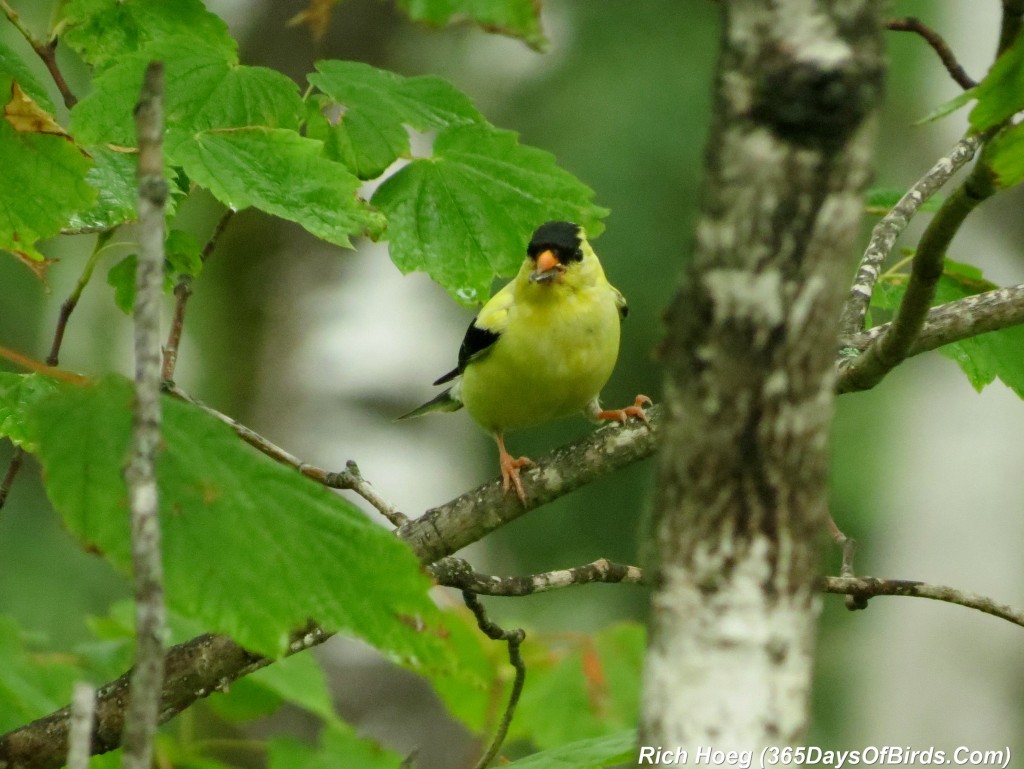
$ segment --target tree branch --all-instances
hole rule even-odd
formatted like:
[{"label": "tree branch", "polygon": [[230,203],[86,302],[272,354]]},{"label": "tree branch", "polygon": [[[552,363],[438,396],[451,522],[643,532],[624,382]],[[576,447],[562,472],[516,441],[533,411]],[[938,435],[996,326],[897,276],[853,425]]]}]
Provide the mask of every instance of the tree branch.
[{"label": "tree branch", "polygon": [[123,737],[124,753],[121,765],[127,769],[147,769],[151,766],[153,737],[158,723],[158,710],[163,687],[165,615],[163,600],[163,574],[155,462],[160,440],[160,307],[163,285],[165,206],[168,192],[163,173],[163,64],[154,61],[147,67],[140,98],[135,110],[139,150],[138,173],[138,205],[140,235],[134,316],[135,336],[135,396],[130,455],[125,474],[131,522],[131,550],[135,589],[136,651]]},{"label": "tree branch", "polygon": [[[920,333],[908,353],[908,357],[986,333],[1024,324],[1024,284],[980,293],[931,308]],[[866,349],[889,330],[891,324],[886,323],[841,341],[845,348]],[[844,377],[840,377],[837,386],[840,393],[857,389]]]},{"label": "tree branch", "polygon": [[907,288],[894,319],[887,330],[859,357],[843,361],[840,387],[841,391],[872,388],[906,358],[921,331],[929,311],[938,281],[942,274],[947,249],[966,218],[979,204],[995,192],[993,175],[987,164],[979,161],[967,178],[942,205],[929,224],[921,238],[914,256]]},{"label": "tree branch", "polygon": [[438,584],[482,595],[505,597],[518,597],[578,585],[596,583],[622,583],[643,584],[643,572],[636,566],[615,563],[603,558],[587,564],[533,575],[504,577],[482,574],[473,570],[469,563],[460,558],[447,557],[430,565],[428,570]]},{"label": "tree branch", "polygon": [[501,747],[507,734],[525,682],[526,668],[520,650],[521,645],[526,635],[524,630],[519,628],[507,631],[489,619],[482,604],[474,593],[464,589],[462,593],[465,604],[473,612],[480,630],[493,640],[503,641],[507,642],[509,661],[515,671],[515,676],[507,705],[490,746],[476,764],[474,769],[485,769],[493,761]]},{"label": "tree branch", "polygon": [[864,600],[862,609],[867,606],[867,599],[878,596],[904,596],[924,598],[951,603],[980,611],[1000,618],[1024,627],[1024,611],[994,601],[987,597],[955,589],[951,587],[908,580],[892,580],[869,577],[822,577],[821,586],[824,592],[858,597]]},{"label": "tree branch", "polygon": [[960,64],[944,39],[937,32],[915,17],[904,18],[891,20],[886,23],[886,28],[895,31],[907,31],[915,33],[922,37],[933,49],[950,75],[963,89],[967,90],[977,85],[977,81],[971,78]]},{"label": "tree branch", "polygon": [[848,297],[845,302],[840,321],[840,334],[846,337],[861,332],[870,301],[882,264],[889,255],[897,239],[923,204],[955,174],[965,164],[973,158],[980,145],[980,138],[972,134],[959,141],[946,156],[939,159],[928,172],[905,193],[889,213],[884,216],[874,227],[867,247],[862,258]]},{"label": "tree branch", "polygon": [[95,712],[95,689],[90,685],[83,682],[77,682],[73,690],[72,701],[70,706],[67,760],[67,769],[87,769],[92,755],[92,735]]}]

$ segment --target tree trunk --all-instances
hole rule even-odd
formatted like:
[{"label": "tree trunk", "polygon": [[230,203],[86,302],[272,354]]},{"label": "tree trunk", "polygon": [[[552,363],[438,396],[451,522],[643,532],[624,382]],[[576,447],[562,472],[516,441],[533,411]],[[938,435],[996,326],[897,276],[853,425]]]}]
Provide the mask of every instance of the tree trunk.
[{"label": "tree trunk", "polygon": [[695,256],[670,307],[662,355],[666,366],[665,420],[654,522],[653,598],[640,743],[669,749],[755,749],[799,742],[807,727],[818,598],[813,585],[826,523],[827,441],[833,406],[833,365],[840,307],[869,174],[876,111],[884,88],[881,5],[877,0],[791,1],[720,0],[722,30],[713,122],[708,145],[701,215],[697,226]]}]

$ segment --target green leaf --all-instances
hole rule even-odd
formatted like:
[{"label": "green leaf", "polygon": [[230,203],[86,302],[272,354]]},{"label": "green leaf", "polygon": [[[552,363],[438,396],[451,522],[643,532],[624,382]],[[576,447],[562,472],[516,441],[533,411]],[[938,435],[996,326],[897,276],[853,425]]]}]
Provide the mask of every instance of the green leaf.
[{"label": "green leaf", "polygon": [[46,89],[37,78],[33,71],[28,67],[20,56],[10,49],[4,41],[0,38],[0,76],[5,75],[16,81],[26,94],[31,98],[43,109],[51,113],[54,111],[54,105]]},{"label": "green leaf", "polygon": [[96,203],[90,208],[73,212],[66,225],[66,229],[79,232],[98,231],[112,228],[136,219],[137,188],[136,175],[137,159],[134,154],[116,151],[104,145],[93,145],[86,149],[95,162],[86,175],[86,181],[97,193]]},{"label": "green leaf", "polygon": [[249,681],[274,693],[285,701],[304,709],[329,723],[338,723],[338,718],[335,712],[323,670],[314,654],[302,653],[283,658],[272,665],[264,668],[247,677]]},{"label": "green leaf", "polygon": [[324,142],[324,156],[343,164],[361,180],[377,178],[400,156],[408,155],[409,149],[409,136],[402,124],[371,124],[357,115],[347,114],[333,125],[320,110],[314,110],[308,116],[306,136]]},{"label": "green leaf", "polygon": [[67,703],[74,681],[81,677],[81,672],[74,666],[30,652],[23,634],[13,619],[0,614],[0,734],[61,708]]},{"label": "green leaf", "polygon": [[207,10],[201,0],[131,0],[73,0],[63,7],[62,21],[64,29],[61,35],[61,40],[78,52],[86,62],[101,70],[166,39],[184,36],[191,39],[192,44],[210,48],[220,52],[225,59],[235,57],[237,48],[224,21]]},{"label": "green leaf", "polygon": [[627,763],[636,765],[637,759],[637,736],[635,728],[601,737],[581,740],[537,753],[504,766],[508,769],[601,769]]},{"label": "green leaf", "polygon": [[970,114],[970,125],[980,132],[1004,122],[1024,107],[1024,36],[1018,35],[1014,44],[997,59],[981,83],[974,89],[978,102]]},{"label": "green leaf", "polygon": [[1019,123],[998,134],[985,151],[987,161],[996,178],[996,182],[999,187],[1005,189],[1016,185],[1024,181],[1024,123]]},{"label": "green leaf", "polygon": [[[0,166],[4,179],[0,187],[0,248],[14,252],[27,261],[43,264],[44,257],[36,248],[37,241],[57,235],[73,213],[93,206],[97,192],[85,181],[92,162],[67,136],[17,130],[5,115],[0,117]],[[0,75],[0,98],[7,105],[12,86],[11,78]]]},{"label": "green leaf", "polygon": [[467,18],[487,30],[519,38],[536,50],[544,50],[547,41],[540,27],[540,4],[532,0],[398,0],[398,5],[415,21],[441,25]]},{"label": "green leaf", "polygon": [[[1024,398],[1024,339],[1024,326],[1013,326],[966,339],[938,348],[939,353],[956,362],[964,372],[972,386],[979,391],[998,378],[1019,395]],[[947,259],[937,287],[933,305],[943,304],[998,287],[983,277],[982,271],[973,266]],[[906,276],[900,275],[879,284],[872,298],[872,306],[895,311],[902,299],[906,285]]]},{"label": "green leaf", "polygon": [[338,103],[346,107],[346,118],[352,113],[362,116],[370,126],[408,125],[420,131],[474,123],[485,122],[466,95],[442,78],[430,75],[413,77],[406,77],[359,62],[332,60],[316,62],[317,72],[308,76],[309,82]]},{"label": "green leaf", "polygon": [[177,229],[173,229],[168,233],[165,246],[166,260],[166,269],[172,281],[182,276],[198,277],[201,272],[203,264],[201,254],[201,246],[190,233]]},{"label": "green leaf", "polygon": [[926,115],[913,123],[913,125],[918,126],[938,120],[960,109],[972,100],[976,98],[977,94],[977,88],[972,88],[966,90],[949,100],[941,104]]},{"label": "green leaf", "polygon": [[[596,635],[582,635],[537,649],[531,649],[527,663],[529,674],[512,728],[512,736],[527,739],[541,748],[550,748],[575,740],[604,735],[634,726],[638,719],[645,636],[643,628],[635,623],[622,623],[603,630]],[[551,718],[551,707],[557,707],[560,718]]]},{"label": "green leaf", "polygon": [[[865,207],[868,213],[880,215],[884,215],[896,205],[905,194],[906,190],[890,188],[872,188],[866,194]],[[935,194],[923,203],[918,210],[922,212],[933,212],[938,210],[944,200],[944,196]]]},{"label": "green leaf", "polygon": [[[448,663],[438,631],[438,611],[426,594],[429,586],[412,551],[343,498],[248,447],[225,424],[195,407],[165,396],[163,400],[163,438],[158,471],[167,607],[260,653],[277,656],[286,648],[289,633],[314,618],[329,629],[350,632],[407,663],[429,665]],[[114,377],[91,386],[67,386],[31,408],[31,435],[38,443],[48,496],[72,533],[126,574],[130,571],[129,527],[123,470],[130,439],[132,389],[127,381]]]},{"label": "green leaf", "polygon": [[338,245],[350,246],[350,236],[380,230],[382,223],[379,214],[371,210],[356,196],[360,181],[340,164],[323,157],[321,142],[301,137],[292,131],[254,128],[236,130],[203,132],[178,146],[177,159],[195,182],[209,189],[218,200],[235,209],[254,207],[297,223],[316,236]]},{"label": "green leaf", "polygon": [[114,301],[116,306],[127,315],[131,315],[134,307],[137,264],[137,254],[132,254],[125,257],[109,269],[106,280],[109,285],[114,288]]},{"label": "green leaf", "polygon": [[218,48],[204,47],[187,37],[177,37],[149,46],[139,53],[122,57],[93,80],[93,91],[72,109],[72,132],[83,142],[135,146],[134,111],[146,66],[151,59],[161,59],[165,66],[165,123],[171,129],[165,139],[165,152],[173,164],[176,143],[206,129],[257,126],[297,129],[304,114],[304,107],[295,83],[277,71],[261,67],[242,66]]},{"label": "green leaf", "polygon": [[322,122],[313,135],[326,141],[329,155],[344,163],[361,179],[375,178],[399,157],[407,157],[410,151],[409,138],[405,126],[424,131],[450,126],[485,122],[467,97],[448,82],[436,76],[405,77],[358,62],[329,60],[316,63],[317,71],[307,79],[334,102],[344,106],[344,113],[334,125],[327,126],[327,120],[311,121],[313,125]]},{"label": "green leaf", "polygon": [[398,769],[402,764],[402,757],[381,747],[375,742],[359,738],[349,726],[335,722],[321,731],[319,747],[314,747],[289,737],[275,738],[269,741],[268,762],[269,769],[337,769],[341,767],[357,767],[361,769]]},{"label": "green leaf", "polygon": [[31,435],[26,415],[33,404],[51,394],[58,388],[54,379],[37,374],[18,374],[10,372],[0,372],[0,437],[9,438],[15,445],[23,447],[26,451],[35,452],[38,447]]},{"label": "green leaf", "polygon": [[438,134],[431,158],[416,159],[387,180],[376,192],[371,201],[387,215],[391,258],[404,273],[423,269],[458,301],[470,307],[487,299],[493,277],[513,275],[521,265],[530,233],[543,222],[554,219],[573,220],[584,226],[592,238],[604,228],[599,221],[608,211],[592,204],[593,190],[556,165],[552,154],[518,144],[516,134],[481,125],[451,127]]}]

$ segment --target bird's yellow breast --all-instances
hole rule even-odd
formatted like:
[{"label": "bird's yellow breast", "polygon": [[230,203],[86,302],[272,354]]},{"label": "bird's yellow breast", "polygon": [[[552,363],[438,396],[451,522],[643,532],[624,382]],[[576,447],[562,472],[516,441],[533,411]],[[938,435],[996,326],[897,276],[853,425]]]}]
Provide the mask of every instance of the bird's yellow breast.
[{"label": "bird's yellow breast", "polygon": [[486,429],[496,432],[532,426],[581,411],[597,396],[610,377],[618,355],[620,332],[620,321],[615,291],[602,277],[596,284],[585,286],[542,286],[520,283],[513,290],[517,293],[513,301],[497,304],[507,317],[494,317],[491,322],[502,328],[500,337],[486,354],[466,367],[462,377],[461,399],[473,418]]}]

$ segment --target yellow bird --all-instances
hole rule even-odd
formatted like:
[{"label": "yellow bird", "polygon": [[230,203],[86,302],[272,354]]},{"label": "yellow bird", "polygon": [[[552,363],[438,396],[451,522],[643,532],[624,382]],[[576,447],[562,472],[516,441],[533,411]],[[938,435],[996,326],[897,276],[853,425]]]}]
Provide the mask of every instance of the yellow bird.
[{"label": "yellow bird", "polygon": [[652,403],[646,395],[637,395],[634,404],[622,409],[602,410],[598,394],[611,376],[619,351],[621,318],[625,318],[628,310],[624,296],[608,282],[597,257],[580,226],[570,222],[554,221],[541,225],[532,235],[520,273],[487,302],[468,328],[459,351],[457,367],[435,381],[434,385],[453,383],[438,396],[398,419],[415,417],[433,411],[456,411],[464,406],[476,422],[496,438],[504,490],[513,487],[524,504],[527,500],[518,471],[534,463],[527,457],[512,458],[504,446],[504,432],[528,427],[583,411],[593,419],[626,421],[631,416],[647,421],[643,406]]}]

